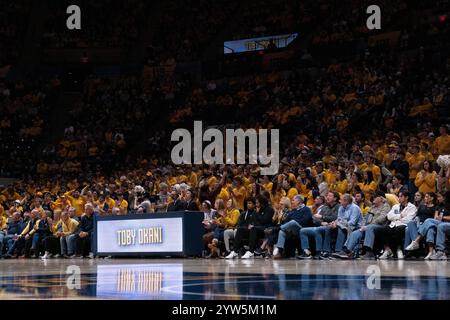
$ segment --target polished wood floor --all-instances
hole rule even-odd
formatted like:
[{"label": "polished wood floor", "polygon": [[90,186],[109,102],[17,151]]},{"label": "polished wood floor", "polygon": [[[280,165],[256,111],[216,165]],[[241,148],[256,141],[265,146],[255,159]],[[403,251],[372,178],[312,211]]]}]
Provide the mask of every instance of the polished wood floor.
[{"label": "polished wood floor", "polygon": [[329,300],[366,299],[415,299],[419,300],[434,299],[450,300],[450,268],[447,261],[330,261],[268,260],[262,259],[242,260],[170,259],[53,259],[43,261],[37,260],[0,260],[0,300],[11,299],[167,299],[171,300],[194,299],[284,299],[307,300],[325,299]]}]

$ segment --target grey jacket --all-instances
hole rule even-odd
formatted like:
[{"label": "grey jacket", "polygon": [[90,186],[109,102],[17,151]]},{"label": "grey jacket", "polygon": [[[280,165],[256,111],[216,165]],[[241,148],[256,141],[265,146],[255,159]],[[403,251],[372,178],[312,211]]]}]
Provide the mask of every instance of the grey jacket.
[{"label": "grey jacket", "polygon": [[372,224],[383,225],[387,225],[389,222],[387,218],[387,215],[391,208],[390,207],[390,206],[385,199],[384,202],[378,207],[372,205],[364,221],[364,225]]},{"label": "grey jacket", "polygon": [[333,207],[331,207],[327,204],[323,205],[322,209],[321,209],[320,213],[322,216],[322,221],[324,222],[328,222],[328,223],[332,222],[336,220],[338,216],[338,211],[340,206],[338,203]]}]

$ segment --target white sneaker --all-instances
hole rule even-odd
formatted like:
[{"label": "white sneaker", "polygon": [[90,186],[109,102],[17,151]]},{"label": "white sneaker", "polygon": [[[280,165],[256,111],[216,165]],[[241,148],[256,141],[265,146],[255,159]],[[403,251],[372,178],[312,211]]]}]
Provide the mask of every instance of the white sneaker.
[{"label": "white sneaker", "polygon": [[43,260],[51,258],[53,255],[51,253],[47,252],[45,252],[44,256],[41,257],[42,260],[43,258]]},{"label": "white sneaker", "polygon": [[248,251],[240,258],[243,259],[249,259],[254,257],[254,254],[252,252]]},{"label": "white sneaker", "polygon": [[88,256],[89,259],[93,259],[94,257],[94,255],[91,251]]},{"label": "white sneaker", "polygon": [[383,254],[378,258],[381,260],[386,260],[392,258],[393,254],[391,250],[392,249],[387,249],[385,250],[384,250]]},{"label": "white sneaker", "polygon": [[427,256],[425,256],[424,260],[430,260],[431,256],[432,256],[436,253],[435,252],[433,249],[431,252],[429,252]]},{"label": "white sneaker", "polygon": [[418,245],[420,244],[415,241],[413,241],[404,249],[408,251],[413,251],[419,249],[420,246]]},{"label": "white sneaker", "polygon": [[442,251],[438,251],[430,257],[430,260],[447,260],[447,258],[444,252]]},{"label": "white sneaker", "polygon": [[238,255],[235,251],[231,251],[225,258],[226,259],[233,259],[237,257]]},{"label": "white sneaker", "polygon": [[279,248],[275,246],[273,250],[273,251],[272,255],[275,256],[277,256],[279,253]]},{"label": "white sneaker", "polygon": [[404,255],[402,251],[403,250],[397,250],[397,259],[400,260],[404,260]]}]

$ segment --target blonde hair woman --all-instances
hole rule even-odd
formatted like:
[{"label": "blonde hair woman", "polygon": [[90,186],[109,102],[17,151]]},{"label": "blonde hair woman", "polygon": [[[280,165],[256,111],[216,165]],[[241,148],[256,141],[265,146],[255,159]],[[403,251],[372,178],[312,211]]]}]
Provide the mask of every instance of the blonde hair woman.
[{"label": "blonde hair woman", "polygon": [[267,253],[266,257],[270,257],[271,253],[272,253],[273,247],[278,238],[278,234],[281,225],[284,221],[288,212],[291,210],[291,200],[287,197],[282,197],[279,202],[276,206],[275,210],[275,214],[273,215],[273,219],[274,227],[269,227],[264,230],[266,236],[261,246],[255,250],[255,255],[262,255],[267,248]]}]

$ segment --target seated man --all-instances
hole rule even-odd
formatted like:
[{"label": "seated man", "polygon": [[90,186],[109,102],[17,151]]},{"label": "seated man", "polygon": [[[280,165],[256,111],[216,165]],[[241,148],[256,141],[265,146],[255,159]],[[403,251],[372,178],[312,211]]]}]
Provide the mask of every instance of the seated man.
[{"label": "seated man", "polygon": [[92,247],[92,242],[93,238],[92,235],[94,228],[94,221],[93,216],[94,212],[94,208],[92,203],[85,203],[85,213],[81,217],[79,232],[75,235],[76,247],[76,256],[80,256],[93,258]]},{"label": "seated man", "polygon": [[78,221],[69,217],[69,213],[66,211],[61,212],[61,220],[62,230],[59,235],[60,240],[61,252],[62,257],[72,257],[75,252],[75,238],[77,229],[79,225]]},{"label": "seated man", "polygon": [[34,209],[30,212],[30,216],[27,222],[26,226],[17,239],[10,250],[17,252],[17,256],[24,257],[30,257],[30,251],[32,243],[32,237],[36,230],[35,229],[36,222],[38,221],[39,209]]},{"label": "seated man", "polygon": [[292,209],[287,215],[284,221],[284,224],[282,224],[279,231],[277,244],[275,246],[273,259],[279,259],[283,257],[280,251],[284,249],[286,238],[289,234],[299,234],[300,230],[304,227],[309,227],[313,225],[311,209],[309,207],[305,206],[303,197],[300,195],[295,195],[292,200]]},{"label": "seated man", "polygon": [[[374,230],[381,228],[387,224],[387,213],[391,210],[383,192],[379,191],[375,193],[373,202],[360,228],[353,231],[348,238],[343,248],[343,250],[335,255],[336,257],[344,259],[351,259],[354,255],[356,250],[358,250],[360,242],[363,238],[369,238],[365,244],[370,246],[372,249],[374,241]],[[368,258],[372,252],[371,250],[367,250],[367,256],[364,258]]]},{"label": "seated man", "polygon": [[51,230],[52,220],[50,211],[40,211],[40,219],[36,223],[35,228],[35,233],[33,234],[31,250],[34,258],[39,258],[42,246],[41,244],[45,238],[51,234]]},{"label": "seated man", "polygon": [[390,222],[388,226],[383,227],[381,231],[384,239],[385,248],[383,254],[378,258],[382,260],[393,258],[393,254],[392,250],[396,250],[397,259],[401,260],[405,258],[402,250],[404,239],[405,231],[407,224],[415,218],[417,211],[417,207],[413,204],[409,202],[409,192],[405,191],[399,191],[399,199],[400,203],[393,206],[389,212],[387,217]]},{"label": "seated man", "polygon": [[2,255],[3,251],[3,247],[6,245],[8,249],[12,247],[15,239],[17,239],[18,235],[22,232],[22,221],[20,212],[16,212],[10,217],[12,218],[7,219],[6,228],[3,232],[3,234],[0,230],[0,258]]},{"label": "seated man", "polygon": [[[362,219],[362,213],[360,207],[353,202],[353,197],[349,194],[345,194],[341,196],[340,201],[341,206],[340,206],[337,219],[334,224],[331,225],[333,229],[334,225],[337,230],[337,237],[335,247],[335,252],[341,252],[343,248],[344,243],[349,235],[356,229],[360,227]],[[331,237],[331,232],[326,235]]]},{"label": "seated man", "polygon": [[44,238],[43,242],[45,250],[45,253],[42,259],[46,259],[50,258],[54,255],[56,257],[60,257],[60,237],[62,236],[61,209],[55,209],[53,213],[53,219],[51,227],[51,234]]},{"label": "seated man", "polygon": [[256,201],[256,207],[255,214],[252,215],[252,219],[247,228],[239,228],[237,231],[234,244],[234,250],[227,256],[228,260],[237,256],[236,250],[238,253],[243,247],[243,239],[248,237],[249,241],[249,249],[242,257],[242,259],[249,259],[254,257],[254,252],[258,245],[258,240],[264,237],[264,229],[272,225],[272,220],[274,212],[273,208],[269,204],[269,202],[267,198],[261,195],[258,195]]},{"label": "seated man", "polygon": [[248,229],[248,224],[252,221],[255,210],[255,198],[247,198],[247,210],[241,213],[240,215],[235,229],[228,229],[224,231],[224,242],[226,250],[228,253],[225,258],[228,259],[232,259],[238,256],[235,250],[230,251],[230,240],[235,239],[238,229]]},{"label": "seated man", "polygon": [[301,247],[303,251],[302,255],[296,257],[299,259],[312,259],[309,242],[309,237],[311,236],[315,238],[315,245],[316,255],[323,260],[329,260],[329,255],[331,251],[331,237],[326,235],[332,231],[331,225],[337,218],[340,205],[338,203],[339,193],[329,191],[326,195],[326,202],[319,213],[314,215],[313,218],[314,227],[302,228],[300,231]]}]

